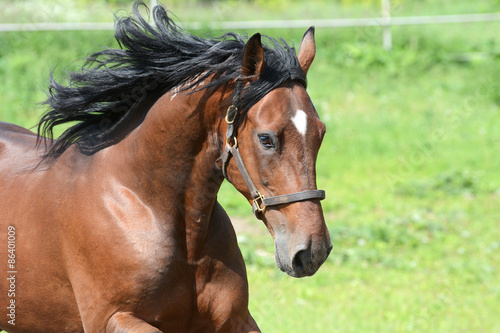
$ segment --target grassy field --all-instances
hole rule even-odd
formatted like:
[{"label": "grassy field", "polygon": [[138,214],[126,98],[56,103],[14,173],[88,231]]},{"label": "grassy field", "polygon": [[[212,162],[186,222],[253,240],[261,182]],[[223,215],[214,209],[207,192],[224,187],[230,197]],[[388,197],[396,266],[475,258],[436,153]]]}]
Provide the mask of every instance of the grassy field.
[{"label": "grassy field", "polygon": [[[221,203],[246,226],[238,239],[247,263],[250,283],[251,311],[264,332],[500,332],[500,23],[479,23],[474,24],[393,28],[394,50],[388,53],[381,48],[381,28],[317,29],[318,54],[309,74],[309,92],[327,128],[327,133],[318,161],[318,186],[328,192],[324,207],[334,246],[329,259],[314,277],[295,280],[279,272],[274,262],[272,240],[259,222],[251,219],[251,209],[229,184],[224,185],[220,195]],[[34,126],[43,109],[35,105],[43,100],[49,69],[55,67],[58,75],[81,65],[84,56],[105,46],[115,46],[111,32],[26,32],[0,34],[0,119],[29,127]],[[500,1],[474,1],[401,1],[394,15],[452,14],[500,11]],[[333,4],[323,1],[303,12],[305,16],[326,16],[328,12],[337,17],[378,15],[377,7]],[[281,8],[277,0],[271,10],[266,11],[266,18],[296,18],[303,5]],[[299,42],[304,30],[262,30],[267,34]],[[199,8],[204,17],[209,19],[212,10],[217,20],[232,14],[227,6]],[[187,21],[193,18],[193,13],[179,6],[177,16]],[[236,18],[247,19],[255,8],[251,5],[248,11],[239,11]]]}]

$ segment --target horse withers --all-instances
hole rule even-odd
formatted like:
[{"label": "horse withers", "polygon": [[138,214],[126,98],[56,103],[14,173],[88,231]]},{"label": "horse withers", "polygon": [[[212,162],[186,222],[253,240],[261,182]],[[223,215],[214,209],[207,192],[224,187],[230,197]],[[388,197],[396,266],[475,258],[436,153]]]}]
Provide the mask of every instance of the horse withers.
[{"label": "horse withers", "polygon": [[[219,38],[201,38],[187,33],[174,24],[162,6],[153,9],[154,25],[149,24],[138,12],[143,3],[136,3],[133,16],[116,19],[116,37],[122,48],[105,50],[91,55],[82,71],[70,73],[67,85],[51,80],[47,102],[48,110],[40,121],[38,134],[12,124],[0,123],[0,261],[4,268],[0,293],[0,303],[5,313],[0,316],[0,328],[12,332],[260,332],[248,309],[248,285],[245,266],[230,219],[217,201],[217,193],[225,176],[249,201],[257,217],[263,221],[274,239],[276,261],[279,268],[293,277],[312,276],[326,259],[332,247],[320,203],[325,193],[316,188],[315,162],[325,129],[306,91],[306,74],[315,56],[314,28],[305,33],[297,56],[294,48],[285,43],[257,34],[248,40],[231,32]],[[52,139],[53,127],[71,123],[57,140]]]}]

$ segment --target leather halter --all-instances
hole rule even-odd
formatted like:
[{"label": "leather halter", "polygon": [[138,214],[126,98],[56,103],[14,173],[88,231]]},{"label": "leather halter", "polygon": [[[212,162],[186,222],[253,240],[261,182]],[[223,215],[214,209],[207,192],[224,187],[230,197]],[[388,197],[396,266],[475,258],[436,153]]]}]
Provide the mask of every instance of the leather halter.
[{"label": "leather halter", "polygon": [[222,162],[222,171],[225,178],[230,182],[226,171],[228,162],[232,155],[234,159],[242,177],[253,199],[252,208],[254,213],[258,218],[258,214],[264,212],[268,206],[273,206],[314,199],[325,200],[325,190],[309,190],[283,195],[268,197],[264,197],[258,190],[254,184],[246,168],[238,148],[238,143],[236,137],[236,131],[234,124],[238,114],[238,108],[234,105],[230,105],[227,110],[225,119],[228,124],[228,128],[226,134],[226,144],[221,158]]}]

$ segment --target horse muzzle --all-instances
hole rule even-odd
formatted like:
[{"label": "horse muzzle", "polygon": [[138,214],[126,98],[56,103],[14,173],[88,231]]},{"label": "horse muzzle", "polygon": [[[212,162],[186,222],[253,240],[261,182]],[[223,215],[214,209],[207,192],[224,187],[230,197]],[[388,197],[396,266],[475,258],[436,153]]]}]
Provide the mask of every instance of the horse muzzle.
[{"label": "horse muzzle", "polygon": [[310,241],[306,243],[298,245],[289,250],[288,242],[283,238],[278,236],[275,240],[275,255],[277,266],[284,272],[293,277],[297,277],[297,278],[314,275],[328,257],[333,247],[328,236],[323,241]]}]

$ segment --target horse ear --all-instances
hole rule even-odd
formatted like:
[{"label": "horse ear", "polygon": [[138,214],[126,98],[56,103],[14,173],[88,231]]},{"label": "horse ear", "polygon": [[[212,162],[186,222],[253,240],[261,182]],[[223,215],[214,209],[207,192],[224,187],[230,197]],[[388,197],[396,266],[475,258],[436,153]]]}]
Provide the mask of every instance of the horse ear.
[{"label": "horse ear", "polygon": [[264,50],[262,46],[261,37],[260,33],[256,33],[249,39],[245,46],[242,64],[242,74],[245,76],[250,76],[259,75],[263,73],[265,65],[264,58]]},{"label": "horse ear", "polygon": [[314,35],[315,30],[314,25],[308,29],[304,35],[299,48],[298,56],[299,64],[306,74],[315,57],[316,51],[316,47]]}]

